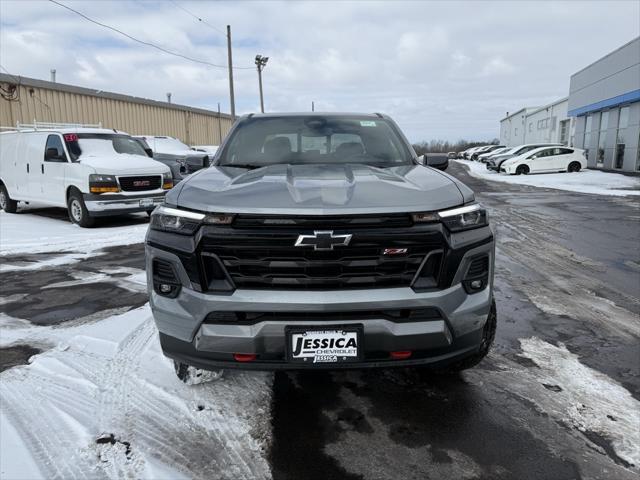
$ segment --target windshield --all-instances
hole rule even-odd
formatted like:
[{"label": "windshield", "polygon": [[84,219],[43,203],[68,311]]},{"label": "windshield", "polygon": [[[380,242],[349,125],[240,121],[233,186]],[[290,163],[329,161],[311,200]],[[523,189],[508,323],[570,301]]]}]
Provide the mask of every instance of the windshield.
[{"label": "windshield", "polygon": [[219,160],[220,166],[239,166],[247,168],[255,168],[278,164],[329,164],[362,163],[380,167],[387,167],[412,164],[412,158],[404,142],[389,122],[381,118],[334,116],[319,116],[291,116],[276,118],[255,117],[244,120],[233,133]]},{"label": "windshield", "polygon": [[166,153],[183,152],[186,150],[190,150],[191,148],[183,143],[179,140],[171,137],[156,137],[152,139],[154,144],[153,151],[160,153]]},{"label": "windshield", "polygon": [[81,133],[77,135],[78,141],[67,142],[68,149],[75,161],[82,156],[112,156],[115,154],[130,154],[143,156],[147,156],[143,147],[134,139],[127,135],[113,134],[93,134]]}]

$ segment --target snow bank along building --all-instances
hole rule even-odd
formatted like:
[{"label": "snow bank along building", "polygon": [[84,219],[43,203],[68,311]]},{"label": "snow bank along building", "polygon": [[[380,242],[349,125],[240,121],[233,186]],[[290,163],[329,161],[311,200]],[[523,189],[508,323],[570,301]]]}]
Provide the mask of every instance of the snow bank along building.
[{"label": "snow bank along building", "polygon": [[568,96],[541,107],[526,107],[506,116],[500,122],[500,142],[508,146],[514,146],[519,144],[544,142],[561,143],[586,150],[589,168],[626,171],[640,171],[640,36],[571,76]]},{"label": "snow bank along building", "polygon": [[16,127],[16,123],[30,124],[34,121],[54,123],[94,124],[101,123],[103,128],[113,128],[134,135],[165,135],[177,138],[189,145],[219,145],[233,123],[230,115],[202,109],[92,89],[0,73],[0,127]]}]

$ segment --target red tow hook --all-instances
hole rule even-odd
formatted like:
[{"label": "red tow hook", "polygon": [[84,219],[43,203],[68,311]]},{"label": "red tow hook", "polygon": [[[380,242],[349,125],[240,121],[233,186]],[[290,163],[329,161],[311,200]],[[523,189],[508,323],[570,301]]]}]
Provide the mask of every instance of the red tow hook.
[{"label": "red tow hook", "polygon": [[390,357],[395,360],[402,360],[407,359],[412,356],[412,351],[392,351],[394,352],[390,352]]},{"label": "red tow hook", "polygon": [[233,354],[234,360],[235,360],[239,362],[249,362],[253,361],[257,358],[256,354],[235,353]]}]

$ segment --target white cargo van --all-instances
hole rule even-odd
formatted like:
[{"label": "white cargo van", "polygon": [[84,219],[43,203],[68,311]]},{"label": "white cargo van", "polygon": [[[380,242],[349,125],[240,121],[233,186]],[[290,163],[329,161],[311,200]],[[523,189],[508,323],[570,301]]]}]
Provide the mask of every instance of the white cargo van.
[{"label": "white cargo van", "polygon": [[67,208],[70,220],[83,227],[93,226],[96,217],[145,211],[150,213],[157,205],[163,203],[165,193],[173,186],[172,174],[167,166],[148,157],[142,146],[126,133],[106,129],[53,125],[34,124],[33,126],[20,126],[13,131],[0,133],[0,208],[9,213],[16,213],[18,201],[37,203]]}]

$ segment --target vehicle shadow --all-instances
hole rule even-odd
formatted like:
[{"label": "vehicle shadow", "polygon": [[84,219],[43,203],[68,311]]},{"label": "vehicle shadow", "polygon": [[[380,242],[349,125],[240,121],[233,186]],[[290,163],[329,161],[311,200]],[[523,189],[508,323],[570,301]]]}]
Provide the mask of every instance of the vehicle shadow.
[{"label": "vehicle shadow", "polygon": [[537,478],[575,478],[576,469],[573,463],[559,458],[527,430],[517,425],[501,405],[506,400],[494,397],[495,391],[483,388],[482,383],[468,381],[464,374],[441,376],[422,369],[399,369],[323,372],[279,372],[275,374],[272,416],[274,438],[270,458],[274,479],[439,478],[465,478],[469,476],[485,478],[527,478],[531,472],[538,472]]},{"label": "vehicle shadow", "polygon": [[[127,214],[102,217],[97,218],[95,226],[102,228],[118,227],[138,225],[148,223],[149,219],[148,215],[143,212],[141,213]],[[69,217],[66,209],[60,208],[28,207],[19,209],[18,214],[22,214],[35,215],[40,217],[72,223]]]}]

